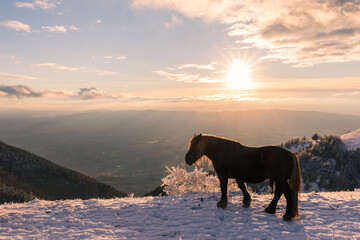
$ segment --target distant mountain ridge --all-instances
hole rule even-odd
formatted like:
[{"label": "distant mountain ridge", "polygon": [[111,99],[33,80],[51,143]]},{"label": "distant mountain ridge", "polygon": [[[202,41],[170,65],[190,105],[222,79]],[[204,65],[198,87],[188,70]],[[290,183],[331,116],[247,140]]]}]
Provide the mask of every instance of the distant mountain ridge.
[{"label": "distant mountain ridge", "polygon": [[2,202],[11,201],[11,194],[24,198],[24,201],[36,197],[46,200],[75,199],[105,198],[124,197],[128,195],[108,185],[98,182],[92,178],[77,172],[58,165],[24,150],[11,146],[0,141],[0,178],[1,192],[0,197]]},{"label": "distant mountain ridge", "polygon": [[9,144],[20,147],[68,168],[73,169],[126,192],[141,196],[155,188],[167,174],[165,166],[185,166],[184,156],[187,150],[189,139],[196,133],[207,133],[237,140],[248,146],[272,145],[279,144],[293,138],[305,136],[309,137],[316,132],[321,135],[340,135],[354,129],[359,128],[360,116],[345,115],[328,113],[301,111],[269,110],[226,112],[164,111],[142,110],[131,110],[127,111],[100,111],[66,114],[27,112],[22,112],[7,114],[0,113],[0,139]]}]

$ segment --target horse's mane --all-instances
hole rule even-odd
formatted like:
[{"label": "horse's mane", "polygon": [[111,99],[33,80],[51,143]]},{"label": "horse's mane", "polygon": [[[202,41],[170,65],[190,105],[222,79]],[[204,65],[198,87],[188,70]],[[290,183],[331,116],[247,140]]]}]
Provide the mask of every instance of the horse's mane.
[{"label": "horse's mane", "polygon": [[[205,147],[209,144],[223,142],[233,142],[241,144],[241,143],[235,140],[230,139],[210,134],[205,134],[199,133],[201,134],[195,134],[193,138],[189,141],[189,149],[193,143],[194,145],[196,141],[199,141],[201,142],[198,143],[197,148],[197,154],[198,156],[203,155]],[[204,161],[206,162],[207,160],[209,167],[211,163],[211,159],[209,159],[209,158],[204,156],[205,157]],[[204,140],[205,139],[207,140],[205,141],[200,141],[200,140],[200,138]]]},{"label": "horse's mane", "polygon": [[196,140],[199,136],[202,137],[207,137],[208,140],[206,141],[210,142],[214,142],[225,141],[223,140],[227,141],[239,143],[242,144],[239,141],[227,138],[214,135],[210,134],[205,134],[199,133],[201,134],[195,134],[193,138],[189,141],[189,148],[193,142],[193,141],[197,141]]},{"label": "horse's mane", "polygon": [[[205,148],[208,144],[218,143],[220,142],[227,143],[231,143],[231,142],[235,143],[239,143],[238,141],[210,134],[205,134],[199,133],[201,134],[194,134],[194,137],[190,139],[189,144],[189,150],[191,146],[191,145],[196,143],[197,141],[197,156],[203,155]],[[205,156],[204,156],[198,160],[197,164],[203,163],[207,163],[209,168],[211,168],[212,164],[212,160]],[[200,141],[201,138],[204,141]]]}]

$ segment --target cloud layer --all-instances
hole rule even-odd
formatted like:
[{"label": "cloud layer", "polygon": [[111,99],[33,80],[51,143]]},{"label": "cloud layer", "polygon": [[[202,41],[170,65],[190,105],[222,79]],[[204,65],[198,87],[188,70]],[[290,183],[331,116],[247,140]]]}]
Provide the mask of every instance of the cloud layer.
[{"label": "cloud layer", "polygon": [[118,95],[114,94],[104,91],[99,90],[93,87],[91,88],[80,88],[78,92],[65,91],[59,90],[47,90],[41,91],[35,90],[27,86],[23,85],[10,86],[6,85],[0,85],[0,97],[14,97],[19,99],[26,98],[52,97],[54,96],[61,97],[76,98],[85,100],[109,98],[114,99],[120,99],[124,97],[122,94]]},{"label": "cloud layer", "polygon": [[259,48],[266,49],[267,53],[264,59],[279,60],[293,66],[304,67],[326,62],[337,62],[360,61],[360,0],[326,0],[304,1],[300,0],[278,1],[267,0],[257,1],[198,0],[185,0],[181,1],[171,0],[134,0],[131,5],[136,8],[146,7],[156,9],[163,9],[177,12],[188,18],[198,18],[208,22],[215,21],[227,25],[228,34],[236,38],[237,44]]}]

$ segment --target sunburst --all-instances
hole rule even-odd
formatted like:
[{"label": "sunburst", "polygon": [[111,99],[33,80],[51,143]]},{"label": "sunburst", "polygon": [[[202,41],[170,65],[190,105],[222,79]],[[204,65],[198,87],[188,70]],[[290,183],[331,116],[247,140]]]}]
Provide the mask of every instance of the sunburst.
[{"label": "sunburst", "polygon": [[228,88],[236,90],[245,90],[251,88],[253,84],[250,75],[250,70],[248,66],[243,62],[239,60],[235,60],[231,66],[229,68],[227,72],[227,77],[226,79],[228,83]]}]

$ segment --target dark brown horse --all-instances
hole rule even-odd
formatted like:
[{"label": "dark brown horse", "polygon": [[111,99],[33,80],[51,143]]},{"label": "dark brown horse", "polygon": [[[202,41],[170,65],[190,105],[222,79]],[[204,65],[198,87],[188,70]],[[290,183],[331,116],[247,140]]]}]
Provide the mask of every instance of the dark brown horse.
[{"label": "dark brown horse", "polygon": [[210,135],[204,135],[200,134],[195,136],[190,140],[189,149],[185,158],[187,164],[192,165],[205,155],[211,160],[214,168],[220,180],[221,194],[221,199],[216,205],[220,208],[227,208],[228,195],[227,190],[228,178],[234,178],[238,184],[243,193],[243,206],[250,207],[252,200],[247,190],[245,183],[261,183],[269,178],[271,183],[275,182],[275,191],[274,198],[264,211],[274,215],[279,198],[284,194],[287,201],[286,211],[282,218],[285,220],[291,220],[299,217],[298,210],[298,198],[300,193],[301,183],[301,179],[299,162],[297,156],[293,153],[283,148],[276,146],[252,147],[247,147],[236,141]]}]

